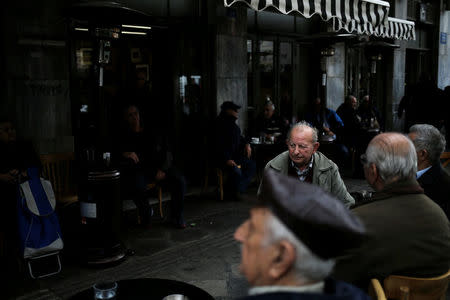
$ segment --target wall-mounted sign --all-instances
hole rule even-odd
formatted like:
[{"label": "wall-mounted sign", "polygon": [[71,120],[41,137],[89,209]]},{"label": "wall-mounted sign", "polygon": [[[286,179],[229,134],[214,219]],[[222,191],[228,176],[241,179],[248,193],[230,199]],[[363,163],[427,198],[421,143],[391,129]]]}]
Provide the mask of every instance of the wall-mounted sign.
[{"label": "wall-mounted sign", "polygon": [[445,32],[441,32],[440,35],[440,43],[443,44],[447,44],[447,33]]}]

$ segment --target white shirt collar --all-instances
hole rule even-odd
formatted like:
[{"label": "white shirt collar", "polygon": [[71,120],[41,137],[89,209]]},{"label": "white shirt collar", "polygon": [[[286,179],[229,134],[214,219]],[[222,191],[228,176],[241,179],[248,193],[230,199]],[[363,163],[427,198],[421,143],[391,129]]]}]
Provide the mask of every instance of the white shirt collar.
[{"label": "white shirt collar", "polygon": [[420,178],[423,174],[431,168],[431,166],[429,166],[429,167],[422,170],[416,172],[416,179]]},{"label": "white shirt collar", "polygon": [[284,292],[307,293],[323,293],[324,289],[324,281],[308,285],[300,286],[261,286],[250,288],[248,294],[251,295],[256,295],[269,293],[280,292]]}]

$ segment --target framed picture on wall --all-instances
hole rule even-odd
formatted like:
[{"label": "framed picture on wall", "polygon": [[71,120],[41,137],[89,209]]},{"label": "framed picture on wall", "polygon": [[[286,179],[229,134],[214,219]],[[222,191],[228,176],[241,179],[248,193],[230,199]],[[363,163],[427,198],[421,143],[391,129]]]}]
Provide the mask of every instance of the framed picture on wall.
[{"label": "framed picture on wall", "polygon": [[147,64],[137,64],[136,67],[136,74],[138,79],[140,73],[144,74],[143,79],[144,77],[146,81],[149,81],[150,78],[149,73],[149,65]]},{"label": "framed picture on wall", "polygon": [[142,62],[142,57],[141,52],[139,48],[131,48],[130,51],[130,58],[132,63],[138,63]]}]

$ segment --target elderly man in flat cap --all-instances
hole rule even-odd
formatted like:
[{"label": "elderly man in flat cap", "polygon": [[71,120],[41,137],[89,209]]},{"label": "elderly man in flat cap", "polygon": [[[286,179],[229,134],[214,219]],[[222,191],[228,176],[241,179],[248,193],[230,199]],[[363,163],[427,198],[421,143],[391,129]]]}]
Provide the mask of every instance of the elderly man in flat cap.
[{"label": "elderly man in flat cap", "polygon": [[252,150],[250,146],[241,135],[241,131],[236,122],[238,118],[240,106],[231,101],[224,101],[221,106],[221,111],[216,120],[215,129],[215,159],[218,166],[228,173],[229,177],[225,196],[230,200],[234,200],[238,199],[239,193],[244,193],[256,172],[256,163],[250,159]]},{"label": "elderly man in flat cap", "polygon": [[367,181],[376,191],[370,202],[364,204],[352,210],[361,220],[365,224],[369,238],[359,249],[352,251],[337,261],[334,274],[336,278],[344,280],[365,288],[370,278],[382,279],[392,274],[419,277],[432,277],[446,273],[450,266],[450,224],[445,214],[440,207],[424,194],[422,189],[416,180],[417,161],[415,148],[411,141],[404,135],[397,133],[386,133],[375,136],[369,144],[365,154],[361,158],[365,175]]},{"label": "elderly man in flat cap", "polygon": [[355,204],[353,197],[349,194],[343,181],[340,176],[338,168],[336,164],[318,151],[319,146],[317,129],[302,121],[293,126],[287,136],[287,142],[288,150],[282,153],[267,163],[265,169],[271,169],[290,176],[295,177],[299,181],[312,183],[317,185],[334,195],[338,199],[343,202],[345,206],[349,207]]},{"label": "elderly man in flat cap", "polygon": [[235,232],[235,239],[241,243],[241,262],[240,269],[252,287],[249,291],[249,296],[243,299],[369,299],[367,295],[359,289],[349,284],[334,280],[328,277],[334,267],[334,258],[342,254],[347,250],[358,246],[365,237],[365,229],[360,221],[338,201],[315,185],[306,184],[271,170],[265,172],[257,206],[251,209],[249,218]]}]

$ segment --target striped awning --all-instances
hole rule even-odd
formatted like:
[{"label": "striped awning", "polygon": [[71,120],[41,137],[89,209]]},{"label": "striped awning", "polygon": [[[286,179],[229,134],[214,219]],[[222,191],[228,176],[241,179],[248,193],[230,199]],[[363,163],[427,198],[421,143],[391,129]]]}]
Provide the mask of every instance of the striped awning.
[{"label": "striped awning", "polygon": [[374,35],[380,37],[402,40],[415,40],[415,23],[411,21],[389,17],[386,25],[381,23],[378,27],[374,27],[370,24],[361,25],[355,22],[351,22],[344,24],[338,20],[333,20],[333,25],[336,32],[342,29],[346,30],[348,32],[355,32],[359,34]]},{"label": "striped awning", "polygon": [[322,19],[327,21],[331,19],[336,19],[343,29],[347,28],[351,29],[356,26],[370,26],[374,29],[380,25],[387,25],[387,18],[390,6],[388,2],[379,0],[224,0],[224,6],[229,7],[236,3],[244,3],[255,10],[260,11],[270,7],[274,8],[283,14],[298,13],[307,18],[311,18],[314,14],[318,14]]}]

